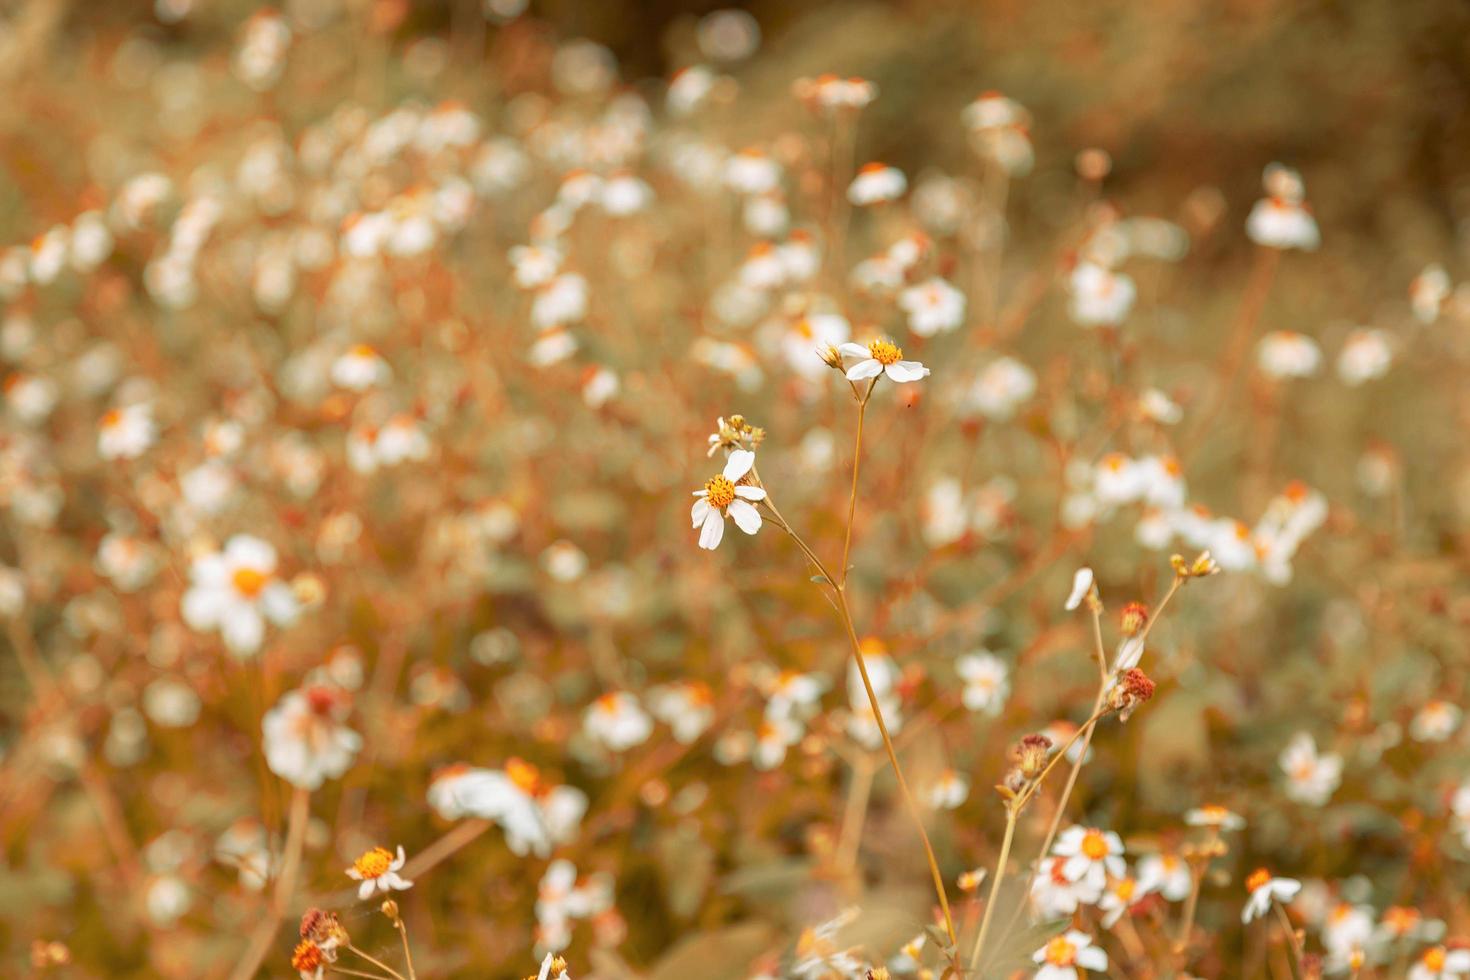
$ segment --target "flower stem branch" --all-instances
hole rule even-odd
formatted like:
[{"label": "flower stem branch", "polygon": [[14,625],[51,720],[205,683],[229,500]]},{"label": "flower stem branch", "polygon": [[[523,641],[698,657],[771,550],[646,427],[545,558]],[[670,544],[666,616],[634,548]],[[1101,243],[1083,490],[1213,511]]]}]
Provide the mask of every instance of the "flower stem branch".
[{"label": "flower stem branch", "polygon": [[292,797],[282,871],[277,881],[267,916],[256,928],[246,949],[230,975],[231,980],[250,980],[269,951],[294,890],[301,862],[309,813],[310,795],[308,790],[297,787]]}]

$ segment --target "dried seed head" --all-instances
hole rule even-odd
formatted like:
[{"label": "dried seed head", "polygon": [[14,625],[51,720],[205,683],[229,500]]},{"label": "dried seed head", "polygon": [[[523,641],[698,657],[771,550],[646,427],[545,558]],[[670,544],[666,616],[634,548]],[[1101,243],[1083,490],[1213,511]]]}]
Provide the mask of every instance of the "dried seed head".
[{"label": "dried seed head", "polygon": [[339,946],[347,944],[350,940],[348,932],[342,925],[336,913],[314,907],[309,909],[303,914],[300,924],[299,933],[300,939],[312,941],[325,952],[329,952]]},{"label": "dried seed head", "polygon": [[1012,749],[1012,753],[1017,769],[1027,781],[1037,778],[1046,767],[1048,756],[1054,742],[1047,736],[1039,733],[1033,733],[1022,738]]},{"label": "dried seed head", "polygon": [[1152,698],[1156,689],[1155,683],[1139,668],[1131,668],[1121,674],[1108,694],[1107,705],[1110,709],[1118,712],[1121,721],[1126,721],[1135,709]]}]

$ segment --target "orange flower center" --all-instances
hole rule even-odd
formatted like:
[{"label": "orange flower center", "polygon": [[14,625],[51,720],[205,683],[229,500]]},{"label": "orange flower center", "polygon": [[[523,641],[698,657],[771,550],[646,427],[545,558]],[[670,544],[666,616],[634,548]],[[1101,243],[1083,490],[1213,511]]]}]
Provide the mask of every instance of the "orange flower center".
[{"label": "orange flower center", "polygon": [[312,940],[306,940],[297,945],[294,951],[291,962],[292,968],[302,972],[313,971],[322,965],[324,959],[321,949]]},{"label": "orange flower center", "polygon": [[1262,887],[1270,883],[1272,877],[1268,870],[1264,868],[1260,868],[1253,872],[1246,880],[1246,886],[1249,891],[1253,892]]},{"label": "orange flower center", "polygon": [[1437,973],[1443,970],[1447,959],[1447,952],[1444,947],[1436,947],[1429,950],[1424,954],[1423,961],[1423,965],[1428,969]]},{"label": "orange flower center", "polygon": [[884,366],[892,365],[902,358],[902,349],[891,342],[883,340],[877,340],[869,344],[870,356]]},{"label": "orange flower center", "polygon": [[1109,845],[1100,831],[1090,830],[1085,834],[1081,844],[1081,852],[1093,861],[1101,860],[1109,854]]},{"label": "orange flower center", "polygon": [[712,478],[705,485],[708,503],[715,508],[722,510],[735,500],[735,485],[722,475]]},{"label": "orange flower center", "polygon": [[243,567],[236,570],[232,576],[232,583],[237,592],[248,598],[254,598],[260,594],[268,581],[268,575],[258,570],[247,567]]},{"label": "orange flower center", "polygon": [[388,871],[393,857],[389,851],[382,847],[376,847],[362,854],[354,863],[355,870],[365,879],[374,879],[380,877]]},{"label": "orange flower center", "polygon": [[540,785],[540,774],[535,766],[518,758],[510,758],[505,765],[505,771],[509,779],[525,793],[535,795]]},{"label": "orange flower center", "polygon": [[1075,945],[1064,937],[1060,936],[1052,939],[1047,945],[1045,957],[1048,964],[1059,966],[1071,966],[1075,964],[1077,949]]}]

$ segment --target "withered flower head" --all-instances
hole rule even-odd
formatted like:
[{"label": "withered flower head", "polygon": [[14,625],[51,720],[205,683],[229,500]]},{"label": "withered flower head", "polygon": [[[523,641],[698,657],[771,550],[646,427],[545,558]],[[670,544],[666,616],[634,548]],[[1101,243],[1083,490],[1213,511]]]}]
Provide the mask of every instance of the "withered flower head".
[{"label": "withered flower head", "polygon": [[1152,698],[1157,685],[1139,668],[1131,668],[1121,674],[1108,694],[1107,705],[1110,709],[1118,712],[1121,721],[1126,721],[1135,709]]},{"label": "withered flower head", "polygon": [[1034,733],[1023,737],[1012,749],[1012,755],[1019,773],[1028,780],[1037,778],[1046,767],[1048,755],[1053,743],[1047,735]]}]

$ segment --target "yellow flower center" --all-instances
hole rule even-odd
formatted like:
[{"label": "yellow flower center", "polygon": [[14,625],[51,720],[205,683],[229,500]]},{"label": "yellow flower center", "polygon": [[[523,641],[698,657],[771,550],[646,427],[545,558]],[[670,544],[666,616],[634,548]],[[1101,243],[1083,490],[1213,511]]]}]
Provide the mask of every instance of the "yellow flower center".
[{"label": "yellow flower center", "polygon": [[884,366],[894,364],[902,358],[902,349],[891,342],[883,340],[877,340],[869,344],[870,356]]},{"label": "yellow flower center", "polygon": [[1272,879],[1270,872],[1263,868],[1253,872],[1246,880],[1246,886],[1248,890],[1252,892],[1269,883]]},{"label": "yellow flower center", "polygon": [[1089,830],[1085,835],[1081,843],[1081,852],[1093,861],[1100,860],[1107,856],[1109,852],[1108,844],[1101,832],[1094,830]]},{"label": "yellow flower center", "polygon": [[1119,899],[1126,903],[1131,903],[1133,899],[1136,889],[1136,880],[1129,878],[1125,878],[1118,881],[1115,887],[1115,891]]},{"label": "yellow flower center", "polygon": [[232,576],[232,583],[237,592],[248,598],[253,598],[260,594],[268,581],[268,576],[263,572],[247,567],[243,567],[236,570]]},{"label": "yellow flower center", "polygon": [[388,871],[392,860],[392,854],[383,847],[376,847],[362,854],[354,863],[355,870],[365,879],[374,879],[380,877]]},{"label": "yellow flower center", "polygon": [[708,503],[715,508],[722,510],[735,500],[735,485],[723,475],[712,477],[705,485]]},{"label": "yellow flower center", "polygon": [[1059,966],[1070,966],[1075,964],[1077,950],[1075,945],[1064,937],[1059,936],[1054,938],[1047,944],[1045,957],[1048,964]]},{"label": "yellow flower center", "polygon": [[1436,973],[1442,971],[1446,963],[1447,953],[1444,947],[1436,947],[1429,950],[1424,954],[1423,963],[1426,968]]}]

